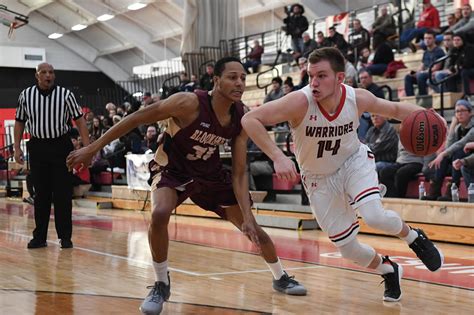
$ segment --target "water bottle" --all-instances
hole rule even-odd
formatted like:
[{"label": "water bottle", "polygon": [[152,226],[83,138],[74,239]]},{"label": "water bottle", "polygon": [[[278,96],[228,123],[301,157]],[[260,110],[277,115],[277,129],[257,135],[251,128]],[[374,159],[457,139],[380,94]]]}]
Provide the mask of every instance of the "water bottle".
[{"label": "water bottle", "polygon": [[470,183],[469,187],[468,188],[468,201],[469,203],[473,203],[474,201],[474,183]]},{"label": "water bottle", "polygon": [[457,185],[454,183],[452,183],[451,189],[452,201],[455,202],[459,202],[459,193]]},{"label": "water bottle", "polygon": [[421,200],[422,198],[426,196],[425,185],[423,181],[421,181],[418,188],[419,188],[419,199]]}]

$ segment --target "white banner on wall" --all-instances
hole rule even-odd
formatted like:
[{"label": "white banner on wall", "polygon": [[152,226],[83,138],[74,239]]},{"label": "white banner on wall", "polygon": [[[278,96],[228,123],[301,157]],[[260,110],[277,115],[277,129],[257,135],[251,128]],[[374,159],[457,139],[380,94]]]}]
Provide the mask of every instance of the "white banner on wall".
[{"label": "white banner on wall", "polygon": [[150,186],[148,185],[149,173],[148,164],[153,158],[155,154],[127,154],[126,157],[126,166],[127,184],[129,189],[142,190],[149,190]]}]

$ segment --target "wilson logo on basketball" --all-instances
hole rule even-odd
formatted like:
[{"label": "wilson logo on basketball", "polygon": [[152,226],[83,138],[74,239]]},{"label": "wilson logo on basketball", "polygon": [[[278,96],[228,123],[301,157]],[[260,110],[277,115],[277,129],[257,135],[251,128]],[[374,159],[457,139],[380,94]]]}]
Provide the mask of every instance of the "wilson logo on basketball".
[{"label": "wilson logo on basketball", "polygon": [[416,137],[416,143],[415,148],[416,146],[416,151],[424,151],[425,147],[425,125],[424,121],[420,121],[419,123],[417,136]]}]

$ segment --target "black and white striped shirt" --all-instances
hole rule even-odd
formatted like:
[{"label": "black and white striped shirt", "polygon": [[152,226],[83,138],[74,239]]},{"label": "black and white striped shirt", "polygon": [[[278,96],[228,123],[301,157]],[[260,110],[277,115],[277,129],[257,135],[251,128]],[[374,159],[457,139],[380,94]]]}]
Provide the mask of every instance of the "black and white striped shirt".
[{"label": "black and white striped shirt", "polygon": [[26,122],[26,126],[32,136],[37,138],[46,139],[57,138],[67,133],[71,127],[69,123],[71,117],[74,121],[83,115],[81,107],[77,104],[76,100],[72,92],[63,87],[55,86],[50,90],[46,92],[40,90],[36,85],[23,90],[20,94],[15,118],[17,121]]}]

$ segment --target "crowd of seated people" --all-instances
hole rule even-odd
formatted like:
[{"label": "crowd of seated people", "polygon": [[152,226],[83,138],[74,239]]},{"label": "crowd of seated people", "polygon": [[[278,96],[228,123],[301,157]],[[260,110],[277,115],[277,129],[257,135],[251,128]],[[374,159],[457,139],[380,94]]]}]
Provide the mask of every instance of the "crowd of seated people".
[{"label": "crowd of seated people", "polygon": [[[373,79],[373,75],[383,75],[389,65],[394,59],[394,48],[387,39],[396,34],[394,18],[390,15],[386,6],[381,6],[379,15],[370,27],[364,26],[361,20],[353,19],[348,40],[332,26],[328,28],[327,36],[321,31],[316,32],[316,38],[312,39],[307,27],[291,34],[295,60],[299,68],[298,84],[294,84],[291,75],[285,78],[273,77],[271,89],[265,98],[265,102],[276,99],[301,88],[308,84],[307,59],[313,50],[323,47],[338,47],[346,58],[346,84],[366,89],[382,99],[384,95]],[[427,76],[427,70],[433,61],[447,54],[453,56],[447,61],[432,70],[436,82],[458,71],[456,75],[444,83],[445,91],[461,91],[470,96],[469,80],[474,78],[474,58],[468,58],[468,52],[473,50],[470,34],[465,31],[473,29],[472,9],[468,3],[448,17],[448,25],[441,26],[436,8],[428,0],[424,0],[420,18],[414,30],[405,30],[401,36],[406,46],[425,49],[418,71],[408,74],[405,79],[405,90],[407,95],[414,95],[413,85],[418,85],[418,95],[428,94],[428,87],[438,93],[439,86],[431,85]],[[364,113],[361,117],[359,138],[375,152],[377,169],[380,179],[388,188],[387,196],[405,197],[408,182],[414,179],[427,164],[426,160],[409,154],[399,143],[397,133],[385,117]],[[474,181],[474,158],[468,154],[474,147],[474,131],[470,133],[470,108],[462,101],[458,101],[455,117],[446,148],[440,152],[430,165],[435,170],[431,179],[432,183],[428,198],[440,198],[440,183],[444,177],[451,176],[458,187],[461,176],[468,182]],[[94,183],[95,176],[111,167],[123,165],[123,155],[128,152],[141,154],[156,151],[161,128],[157,125],[143,126],[110,144],[95,156],[89,171],[90,182]],[[133,110],[130,104],[125,103],[118,106],[108,102],[105,115],[97,115],[90,111],[85,114],[92,142]],[[179,91],[190,92],[199,89],[212,90],[214,65],[210,63],[206,65],[206,72],[198,79],[197,75],[184,72],[180,74]],[[254,40],[250,51],[242,62],[248,73],[258,72],[264,50],[259,40]],[[302,21],[304,10],[301,5],[292,6],[290,17]],[[140,107],[146,107],[158,98],[147,92]],[[438,45],[439,35],[443,35],[443,49]],[[469,123],[463,120],[464,111],[469,115]],[[254,164],[253,175],[259,174],[260,170],[256,170]],[[121,158],[112,158],[116,152]],[[266,175],[270,172],[270,168],[266,167]]]}]

